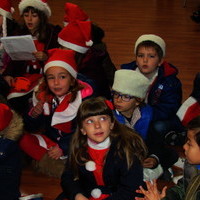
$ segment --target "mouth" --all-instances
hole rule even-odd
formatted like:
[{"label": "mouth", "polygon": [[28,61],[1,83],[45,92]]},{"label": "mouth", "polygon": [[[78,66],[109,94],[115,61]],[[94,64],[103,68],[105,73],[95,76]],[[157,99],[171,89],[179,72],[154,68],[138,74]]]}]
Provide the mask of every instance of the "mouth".
[{"label": "mouth", "polygon": [[101,136],[105,133],[101,132],[98,132],[93,135],[97,136]]}]

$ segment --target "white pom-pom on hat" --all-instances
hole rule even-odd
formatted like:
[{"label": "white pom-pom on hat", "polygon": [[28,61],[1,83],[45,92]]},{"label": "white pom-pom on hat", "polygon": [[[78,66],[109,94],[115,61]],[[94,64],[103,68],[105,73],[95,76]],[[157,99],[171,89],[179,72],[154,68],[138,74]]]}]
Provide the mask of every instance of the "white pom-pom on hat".
[{"label": "white pom-pom on hat", "polygon": [[86,42],[87,47],[88,46],[92,46],[93,45],[93,41],[91,40],[87,41]]},{"label": "white pom-pom on hat", "polygon": [[100,189],[96,188],[91,191],[91,196],[96,199],[100,197],[102,193]]},{"label": "white pom-pom on hat", "polygon": [[95,171],[96,170],[96,166],[95,162],[91,161],[89,161],[85,163],[85,166],[86,170],[91,171]]}]

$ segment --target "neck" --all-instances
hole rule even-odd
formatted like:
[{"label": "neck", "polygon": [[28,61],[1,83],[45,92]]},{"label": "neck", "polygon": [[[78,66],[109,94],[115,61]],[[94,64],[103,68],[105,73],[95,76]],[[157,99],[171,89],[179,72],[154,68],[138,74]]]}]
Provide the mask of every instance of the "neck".
[{"label": "neck", "polygon": [[103,142],[99,143],[94,142],[94,141],[88,138],[87,140],[88,146],[92,148],[97,150],[101,150],[109,148],[111,143],[110,144],[110,139],[108,136]]}]

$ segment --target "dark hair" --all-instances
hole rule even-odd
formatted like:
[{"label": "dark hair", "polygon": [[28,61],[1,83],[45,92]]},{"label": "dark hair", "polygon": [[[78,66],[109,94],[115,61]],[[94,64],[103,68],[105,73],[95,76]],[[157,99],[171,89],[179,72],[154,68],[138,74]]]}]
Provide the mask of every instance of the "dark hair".
[{"label": "dark hair", "polygon": [[140,43],[139,44],[136,49],[136,55],[138,55],[138,52],[139,48],[143,47],[147,48],[151,47],[154,48],[157,53],[160,60],[163,58],[163,52],[160,46],[154,42],[149,40],[145,40],[147,41],[144,41]]},{"label": "dark hair", "polygon": [[87,152],[87,136],[82,134],[81,130],[82,126],[83,120],[91,116],[102,115],[107,115],[111,118],[111,122],[113,122],[114,126],[110,133],[111,143],[115,138],[116,144],[116,154],[118,154],[120,158],[126,157],[128,169],[134,162],[133,158],[134,154],[142,163],[146,156],[147,150],[145,145],[141,137],[135,132],[131,129],[115,120],[113,112],[108,105],[103,97],[97,97],[95,98],[91,98],[84,101],[80,106],[77,115],[77,129],[72,138],[70,149],[69,162],[69,166],[75,173],[78,177],[78,172],[77,165],[83,165],[90,160],[89,156]]},{"label": "dark hair", "polygon": [[[31,11],[33,13],[37,13],[40,20],[38,29],[37,29],[34,34],[35,36],[38,32],[38,39],[40,42],[44,42],[45,43],[48,37],[47,35],[48,31],[47,29],[48,19],[47,15],[42,11],[38,9],[31,6],[26,7],[23,11],[22,15],[22,17],[24,13]],[[23,27],[26,28],[27,30],[27,27]]]},{"label": "dark hair", "polygon": [[188,130],[193,130],[195,133],[195,139],[198,145],[200,146],[200,116],[198,116],[196,117],[189,122],[187,126]]}]

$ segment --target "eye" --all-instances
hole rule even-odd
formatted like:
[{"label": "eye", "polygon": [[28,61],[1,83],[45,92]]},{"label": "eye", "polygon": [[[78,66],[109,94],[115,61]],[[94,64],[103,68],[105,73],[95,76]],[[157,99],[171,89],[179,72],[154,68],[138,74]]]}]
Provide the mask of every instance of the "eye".
[{"label": "eye", "polygon": [[148,57],[152,58],[155,58],[155,55],[151,55]]},{"label": "eye", "polygon": [[47,80],[50,80],[55,78],[52,76],[47,76]]},{"label": "eye", "polygon": [[139,54],[136,56],[142,58],[143,56],[143,54]]},{"label": "eye", "polygon": [[87,122],[85,123],[89,124],[93,123],[93,120],[89,119],[85,121]]}]

